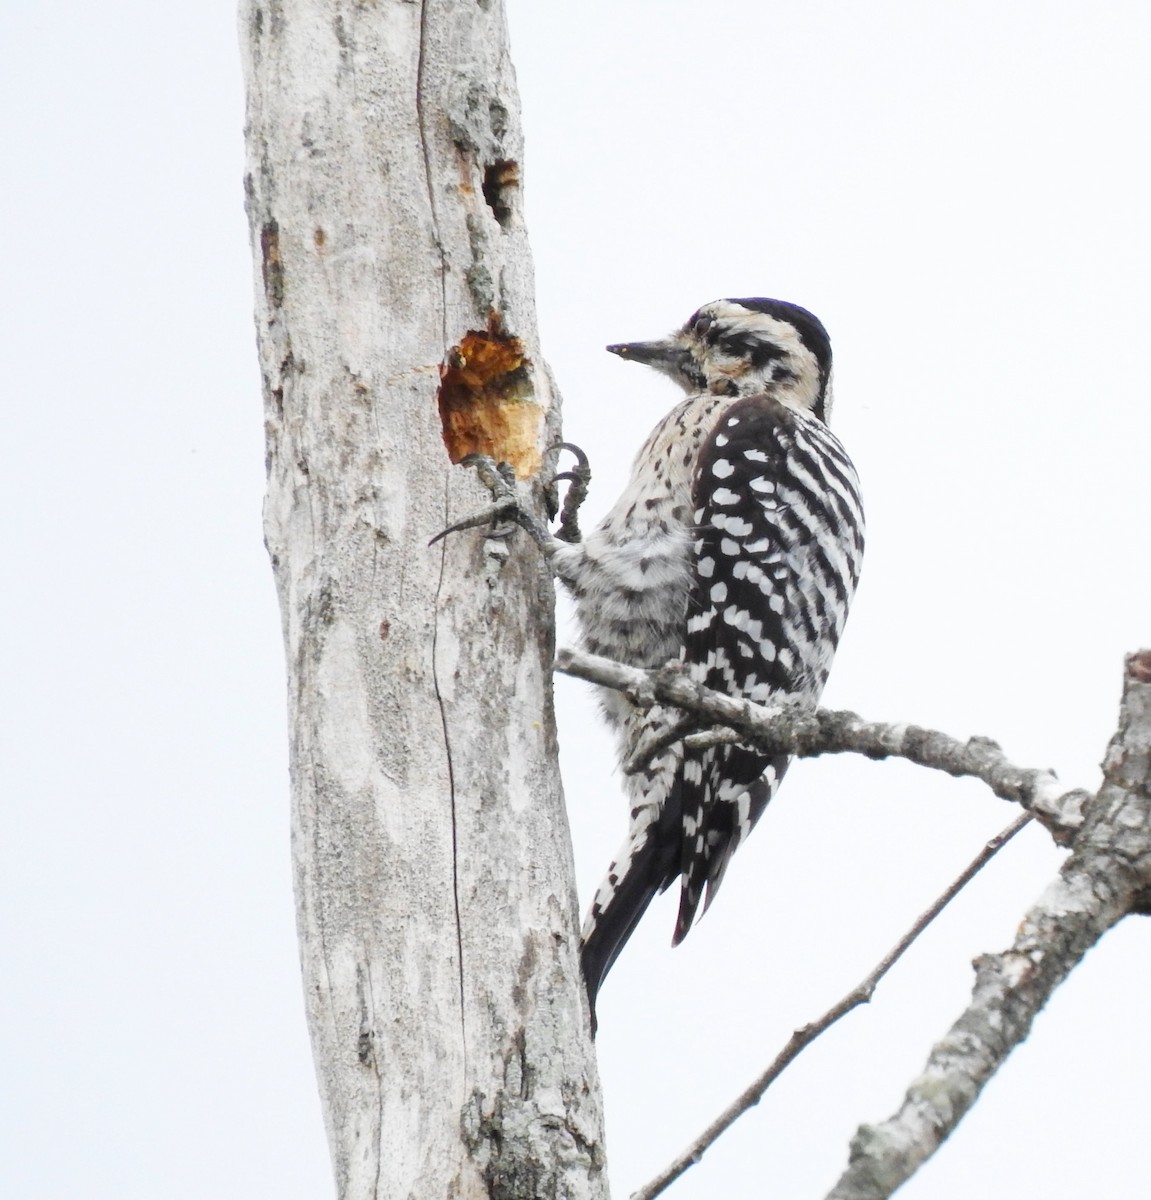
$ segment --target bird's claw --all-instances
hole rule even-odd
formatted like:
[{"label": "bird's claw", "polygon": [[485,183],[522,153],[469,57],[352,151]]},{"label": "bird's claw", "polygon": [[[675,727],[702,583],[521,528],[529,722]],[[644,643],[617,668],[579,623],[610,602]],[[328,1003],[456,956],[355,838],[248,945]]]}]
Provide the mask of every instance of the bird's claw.
[{"label": "bird's claw", "polygon": [[481,483],[485,485],[492,494],[494,500],[498,502],[504,500],[516,500],[516,479],[514,469],[508,462],[497,462],[489,456],[478,453],[472,453],[461,459],[459,465],[474,468]]},{"label": "bird's claw", "polygon": [[[507,462],[497,462],[487,455],[471,454],[460,460],[459,465],[473,467],[479,479],[492,495],[493,505],[484,511],[453,524],[432,538],[430,546],[452,533],[488,525],[487,539],[507,539],[517,527],[525,529],[542,550],[549,553],[549,545],[554,546],[551,533],[523,506],[518,492],[514,470]],[[562,442],[549,448],[549,453],[566,450],[574,455],[576,463],[571,470],[556,473],[544,486],[544,495],[550,516],[560,515],[559,527],[554,536],[559,541],[577,543],[582,539],[578,524],[578,509],[586,498],[591,475],[587,457],[580,448],[570,443]],[[558,484],[562,480],[569,484],[560,506]]]},{"label": "bird's claw", "polygon": [[443,530],[430,540],[429,545],[433,545],[449,534],[486,525],[490,526],[486,534],[487,539],[506,539],[519,527],[525,528],[539,545],[550,536],[523,506],[518,495],[514,470],[507,462],[497,462],[487,455],[477,454],[466,455],[458,465],[473,467],[479,479],[492,495],[494,503],[490,508],[457,522]]},{"label": "bird's claw", "polygon": [[[578,524],[578,511],[586,498],[591,477],[590,465],[586,454],[576,445],[566,442],[560,442],[549,448],[549,452],[567,450],[576,457],[576,465],[570,470],[556,473],[544,488],[550,515],[554,517],[558,512],[561,522],[554,536],[559,540],[570,543],[578,543],[583,539]],[[558,484],[561,480],[570,483],[560,507]]]},{"label": "bird's claw", "polygon": [[514,509],[514,503],[503,502],[470,517],[455,523],[444,529],[429,540],[430,547],[450,534],[490,524],[492,527],[486,535],[490,538],[507,538],[516,527],[515,522],[498,526],[497,522],[507,517]]}]

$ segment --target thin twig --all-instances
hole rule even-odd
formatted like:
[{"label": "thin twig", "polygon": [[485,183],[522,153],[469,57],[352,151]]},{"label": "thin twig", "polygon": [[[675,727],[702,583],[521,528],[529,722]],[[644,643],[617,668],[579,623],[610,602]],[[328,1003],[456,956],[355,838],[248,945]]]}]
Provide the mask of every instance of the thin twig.
[{"label": "thin twig", "polygon": [[758,1103],[770,1085],[808,1045],[854,1008],[870,1001],[877,985],[920,935],[948,904],[1001,848],[1031,820],[1031,814],[1025,812],[1009,826],[989,841],[965,869],[916,921],[901,939],[857,986],[816,1020],[796,1030],[768,1068],[709,1125],[682,1154],[647,1184],[632,1194],[631,1200],[651,1200],[700,1159],[706,1150],[745,1112]]},{"label": "thin twig", "polygon": [[716,726],[709,729],[700,729],[699,718],[685,717],[642,743],[636,751],[623,762],[621,769],[624,774],[633,774],[643,770],[660,751],[682,741],[686,749],[697,751],[717,746],[739,744],[747,739],[737,731],[727,726]]},{"label": "thin twig", "polygon": [[1118,727],[1103,762],[1104,783],[1089,805],[1083,827],[1059,872],[1020,923],[1012,946],[1001,953],[980,955],[975,961],[975,981],[968,1007],[932,1048],[922,1072],[910,1083],[899,1109],[883,1122],[862,1124],[851,1141],[848,1165],[826,1200],[885,1200],[937,1151],[1014,1049],[1027,1037],[1035,1017],[1092,946],[1126,914],[1144,911],[1151,888],[1151,656],[1151,649],[1127,656]]},{"label": "thin twig", "polygon": [[700,723],[698,718],[687,716],[676,721],[659,733],[642,742],[638,748],[622,763],[621,770],[626,775],[634,774],[646,768],[659,752],[679,742],[699,728]]},{"label": "thin twig", "polygon": [[980,778],[998,797],[1021,804],[1049,830],[1058,843],[1068,845],[1083,822],[1083,808],[1092,794],[1082,789],[1066,789],[1051,771],[1017,767],[1009,761],[995,742],[978,736],[963,742],[940,732],[906,724],[865,721],[853,712],[817,709],[791,702],[769,708],[714,692],[692,681],[679,663],[650,672],[564,648],[557,655],[556,670],[624,692],[632,702],[643,709],[657,703],[677,707],[697,718],[700,725],[718,724],[735,729],[741,741],[754,744],[767,755],[792,754],[802,757],[851,752],[877,759],[898,757],[954,775]]},{"label": "thin twig", "polygon": [[715,746],[737,744],[743,740],[742,736],[736,731],[728,727],[719,726],[711,729],[688,735],[683,739],[685,748],[693,750],[701,750]]}]

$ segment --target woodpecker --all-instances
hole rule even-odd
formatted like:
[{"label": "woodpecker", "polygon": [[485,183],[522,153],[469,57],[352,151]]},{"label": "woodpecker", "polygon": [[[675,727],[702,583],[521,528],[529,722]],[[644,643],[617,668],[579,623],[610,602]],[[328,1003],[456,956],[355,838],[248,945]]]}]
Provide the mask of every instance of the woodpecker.
[{"label": "woodpecker", "polygon": [[[608,346],[610,352],[668,375],[687,394],[654,428],[636,458],[628,486],[606,518],[577,545],[557,544],[551,550],[553,569],[574,595],[582,645],[587,651],[646,669],[679,659],[694,682],[758,704],[785,697],[816,703],[825,683],[857,583],[863,550],[864,522],[856,471],[827,423],[831,407],[831,348],[819,319],[795,305],[770,298],[713,300],[665,339]],[[680,879],[680,902],[672,945],[687,936],[706,893],[705,910],[717,892],[734,852],[763,813],[790,761],[739,744],[685,751],[682,741],[660,752],[642,770],[625,778],[631,812],[627,837],[594,897],[583,931],[582,965],[593,1019],[598,988],[654,896]],[[623,760],[679,719],[675,709],[638,709],[620,693],[604,689],[601,700]]]},{"label": "woodpecker", "polygon": [[[831,407],[831,348],[823,324],[807,310],[777,299],[719,299],[703,306],[680,329],[660,340],[611,345],[608,351],[668,375],[686,394],[654,428],[635,459],[627,488],[603,521],[581,541],[567,503],[559,536],[553,536],[518,504],[511,481],[488,460],[476,462],[498,502],[495,509],[452,527],[457,530],[509,515],[529,532],[575,599],[583,649],[643,669],[679,660],[694,682],[759,704],[786,697],[815,704],[822,692],[857,583],[863,550],[864,522],[856,471],[827,423]],[[742,743],[691,749],[680,740],[655,753],[641,769],[624,777],[631,809],[627,837],[595,895],[583,930],[581,960],[594,1030],[597,990],[655,895],[680,880],[680,901],[672,945],[683,941],[699,911],[714,899],[734,852],[762,814],[788,767],[788,756],[770,756]],[[641,711],[619,692],[602,688],[601,702],[624,762],[679,721],[678,710],[657,706]]]}]

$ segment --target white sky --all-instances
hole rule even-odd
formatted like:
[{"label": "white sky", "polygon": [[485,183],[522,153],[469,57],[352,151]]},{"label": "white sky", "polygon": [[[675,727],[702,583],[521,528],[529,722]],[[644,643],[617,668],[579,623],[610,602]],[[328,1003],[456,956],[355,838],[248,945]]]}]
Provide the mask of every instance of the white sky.
[{"label": "white sky", "polygon": [[[508,0],[528,138],[526,189],[545,348],[566,396],[566,436],[587,448],[597,472],[589,514],[607,510],[641,437],[675,397],[666,383],[601,352],[607,342],[659,335],[715,296],[772,295],[808,305],[830,328],[837,359],[836,428],[860,468],[870,520],[862,591],[825,699],[869,714],[995,736],[1017,760],[1091,786],[1114,722],[1122,652],[1151,642],[1151,420],[1143,350],[1151,323],[1151,184],[1147,164],[1151,11],[1141,2],[778,3],[773,0],[585,0],[579,5]],[[261,539],[262,435],[242,194],[242,96],[232,0],[185,5],[9,1],[0,10],[0,105],[6,115],[2,310],[4,549],[0,889],[5,984],[0,991],[0,1195],[22,1197],[311,1200],[331,1191],[298,983],[288,865],[286,751],[279,621]],[[668,950],[675,899],[654,906],[602,993],[600,1050],[615,1195],[623,1196],[659,1167],[807,1021],[852,986],[1012,811],[969,784],[855,759],[798,764],[728,876],[719,901],[681,949]],[[1090,955],[941,1154],[901,1197],[1138,1195],[1151,1169],[1146,1080],[1151,1064],[1151,925],[1130,920]],[[820,1195],[839,1173],[855,1125],[884,1117],[968,996],[973,955],[1002,948],[1060,860],[1041,831],[1028,831],[956,903],[875,997],[816,1047],[675,1191],[680,1198]],[[585,687],[559,682],[561,733],[582,893],[588,895],[624,832],[624,807]]]}]

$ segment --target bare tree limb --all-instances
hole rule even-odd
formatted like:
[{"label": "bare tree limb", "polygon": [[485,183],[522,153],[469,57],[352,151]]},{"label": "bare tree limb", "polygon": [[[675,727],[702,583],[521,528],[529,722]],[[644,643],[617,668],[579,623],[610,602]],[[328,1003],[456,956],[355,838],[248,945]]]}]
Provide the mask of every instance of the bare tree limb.
[{"label": "bare tree limb", "polygon": [[809,708],[791,703],[765,707],[714,692],[690,680],[677,663],[649,672],[565,648],[556,655],[555,670],[625,693],[640,708],[660,703],[673,705],[699,719],[699,724],[713,723],[729,727],[768,754],[788,753],[803,757],[850,752],[876,759],[897,757],[953,775],[979,778],[1000,798],[1020,804],[1041,822],[1059,844],[1068,845],[1082,825],[1084,807],[1092,795],[1083,789],[1066,790],[1051,771],[1017,767],[1009,761],[995,741],[975,736],[964,743],[943,733],[907,724],[866,721],[852,712]]},{"label": "bare tree limb", "polygon": [[652,1200],[690,1167],[699,1162],[706,1150],[744,1113],[758,1103],[768,1088],[808,1045],[854,1008],[870,1001],[879,982],[946,906],[1002,847],[1033,818],[1026,812],[987,843],[965,869],[916,921],[904,936],[857,986],[816,1020],[796,1030],[768,1068],[742,1093],[674,1161],[647,1184],[632,1194],[631,1200]]},{"label": "bare tree limb", "polygon": [[541,507],[541,462],[559,435],[558,396],[540,349],[521,183],[523,140],[503,0],[366,3],[356,0],[241,0],[241,31],[247,95],[247,203],[256,271],[256,322],[264,396],[268,478],[264,528],[281,606],[288,678],[294,880],[306,1009],[338,1200],[547,1197],[557,1200],[603,1200],[607,1193],[599,1083],[580,972],[574,866],[558,768],[550,673],[554,642],[551,577],[539,554],[514,554],[493,537],[451,538],[429,553],[428,536],[476,508],[485,494],[472,471],[452,466],[477,453],[511,465],[534,512]]},{"label": "bare tree limb", "polygon": [[852,1141],[849,1164],[827,1200],[882,1200],[892,1194],[943,1142],[1014,1047],[1026,1037],[1032,1021],[1053,992],[1102,934],[1128,913],[1146,911],[1151,888],[1151,650],[1127,656],[1119,723],[1104,762],[1104,784],[1086,809],[1084,824],[1058,877],[1023,920],[1013,946],[1004,953],[978,958],[972,1002],[945,1037],[932,1049],[923,1073],[912,1083],[898,1112],[880,1125],[861,1127]]}]

